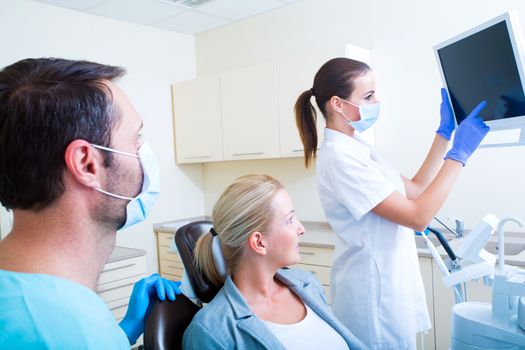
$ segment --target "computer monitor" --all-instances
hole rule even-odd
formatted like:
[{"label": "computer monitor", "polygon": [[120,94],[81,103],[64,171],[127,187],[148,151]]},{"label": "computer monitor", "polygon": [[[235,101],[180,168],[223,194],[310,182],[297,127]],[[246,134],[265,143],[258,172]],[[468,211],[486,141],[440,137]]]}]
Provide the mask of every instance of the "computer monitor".
[{"label": "computer monitor", "polygon": [[[461,122],[482,100],[487,100],[487,105],[480,115],[485,122],[494,130],[520,128],[525,127],[525,106],[523,54],[523,48],[520,29],[516,14],[508,12],[448,40],[434,47],[443,81],[448,91],[457,124]],[[522,132],[522,138],[525,138],[525,133]]]}]

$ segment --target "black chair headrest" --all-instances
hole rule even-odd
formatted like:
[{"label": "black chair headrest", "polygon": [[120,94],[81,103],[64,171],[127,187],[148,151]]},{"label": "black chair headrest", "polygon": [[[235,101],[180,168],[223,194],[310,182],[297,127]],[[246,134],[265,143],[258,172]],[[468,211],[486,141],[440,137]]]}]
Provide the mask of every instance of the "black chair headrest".
[{"label": "black chair headrest", "polygon": [[193,289],[198,298],[203,302],[208,303],[213,299],[220,289],[221,288],[212,284],[196,267],[194,263],[194,252],[197,240],[204,234],[208,233],[212,226],[212,222],[204,220],[190,223],[181,227],[176,231],[175,238],[176,246]]}]

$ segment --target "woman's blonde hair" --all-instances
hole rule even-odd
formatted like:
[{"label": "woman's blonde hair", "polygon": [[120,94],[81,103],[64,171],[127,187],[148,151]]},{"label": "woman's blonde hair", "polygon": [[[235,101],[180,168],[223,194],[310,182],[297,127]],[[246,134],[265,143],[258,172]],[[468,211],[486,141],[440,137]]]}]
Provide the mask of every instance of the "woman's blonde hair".
[{"label": "woman's blonde hair", "polygon": [[[212,217],[214,228],[220,240],[222,251],[230,274],[235,271],[240,257],[250,234],[256,231],[264,233],[273,219],[273,200],[275,196],[283,187],[279,181],[267,175],[247,175],[238,178],[223,192],[213,208]],[[195,261],[197,268],[203,272],[210,282],[218,286],[224,284],[224,279],[219,275],[213,261],[212,250],[212,234],[208,232],[199,238],[195,250]]]}]

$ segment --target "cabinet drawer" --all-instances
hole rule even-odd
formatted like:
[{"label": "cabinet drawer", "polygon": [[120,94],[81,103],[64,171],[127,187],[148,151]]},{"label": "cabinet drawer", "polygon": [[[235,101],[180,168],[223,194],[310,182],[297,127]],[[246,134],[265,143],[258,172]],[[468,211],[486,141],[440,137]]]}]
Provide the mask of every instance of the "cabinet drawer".
[{"label": "cabinet drawer", "polygon": [[108,283],[112,283],[118,281],[131,277],[144,274],[146,273],[146,260],[144,256],[133,258],[114,262],[106,264],[99,278],[98,283],[99,287]]},{"label": "cabinet drawer", "polygon": [[181,260],[178,254],[178,252],[174,251],[167,247],[159,247],[159,260],[168,260],[170,261],[181,262]]},{"label": "cabinet drawer", "polygon": [[113,300],[106,303],[109,309],[112,310],[122,307],[124,307],[128,305],[130,297],[130,295],[125,296],[125,297]]},{"label": "cabinet drawer", "polygon": [[320,282],[321,284],[326,285],[330,285],[330,267],[314,265],[302,264],[303,263],[295,265],[294,264],[294,268],[296,268],[313,273]]},{"label": "cabinet drawer", "polygon": [[103,290],[98,292],[98,294],[106,303],[110,303],[117,300],[130,297],[135,281],[130,280],[129,282],[121,286],[114,288]]},{"label": "cabinet drawer", "polygon": [[182,275],[174,275],[162,272],[160,274],[162,278],[164,278],[173,281],[180,281],[182,279]]},{"label": "cabinet drawer", "polygon": [[182,276],[183,274],[184,268],[182,262],[177,261],[161,260],[160,261],[160,272],[162,273],[166,273],[171,275]]},{"label": "cabinet drawer", "polygon": [[333,261],[333,249],[329,248],[325,248],[306,246],[301,245],[299,253],[301,257],[301,263],[306,264],[311,264],[327,266],[331,266]]},{"label": "cabinet drawer", "polygon": [[124,317],[127,310],[127,305],[112,310],[111,311],[117,322],[120,322]]},{"label": "cabinet drawer", "polygon": [[174,237],[174,233],[163,232],[159,232],[158,235],[158,243],[159,247],[171,247],[173,243]]}]

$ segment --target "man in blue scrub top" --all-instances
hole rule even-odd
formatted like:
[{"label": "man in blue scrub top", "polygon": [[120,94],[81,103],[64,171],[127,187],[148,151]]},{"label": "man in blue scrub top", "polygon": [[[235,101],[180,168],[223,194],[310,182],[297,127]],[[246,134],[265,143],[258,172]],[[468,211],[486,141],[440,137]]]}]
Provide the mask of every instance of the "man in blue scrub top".
[{"label": "man in blue scrub top", "polygon": [[134,287],[126,316],[119,326],[105,304],[93,291],[105,263],[115,245],[116,231],[143,220],[152,206],[158,193],[158,169],[156,161],[148,146],[141,139],[142,120],[126,96],[113,82],[125,73],[122,68],[89,62],[58,59],[26,59],[0,70],[0,203],[13,210],[14,224],[11,232],[0,244],[0,349],[129,349],[144,330],[144,321],[150,297],[174,299],[179,285],[153,275],[140,281]]}]

